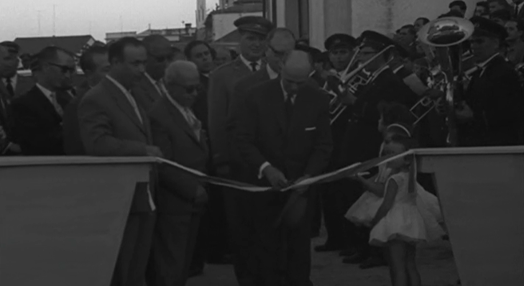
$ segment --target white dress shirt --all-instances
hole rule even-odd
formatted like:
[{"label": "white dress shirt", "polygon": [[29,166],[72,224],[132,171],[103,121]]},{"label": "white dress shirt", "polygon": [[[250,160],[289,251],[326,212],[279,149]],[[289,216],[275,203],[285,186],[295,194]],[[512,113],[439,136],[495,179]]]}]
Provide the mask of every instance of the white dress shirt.
[{"label": "white dress shirt", "polygon": [[[18,74],[15,74],[14,76],[10,78],[11,85],[16,92],[16,88],[17,84]],[[7,79],[5,78],[3,78],[1,79],[4,84],[5,87],[7,84]]]},{"label": "white dress shirt", "polygon": [[108,74],[106,77],[118,87],[124,94],[130,103],[134,110],[140,122],[143,124],[143,120],[140,113],[138,106],[134,98],[129,91],[124,88],[120,83],[110,76]]},{"label": "white dress shirt", "polygon": [[35,84],[50,102],[53,106],[58,114],[61,116],[63,115],[63,110],[62,108],[57,101],[55,92],[49,90],[38,83]]},{"label": "white dress shirt", "polygon": [[[243,55],[241,55],[239,56],[242,61],[249,69],[249,70],[253,70],[252,69],[251,63],[253,62],[247,60]],[[260,60],[256,61],[257,65],[256,70],[258,71],[261,67],[262,62],[263,61]]]},{"label": "white dress shirt", "polygon": [[270,79],[272,80],[277,78],[280,75],[272,69],[269,65],[270,64],[266,64],[266,68]]},{"label": "white dress shirt", "polygon": [[199,121],[191,110],[190,108],[184,107],[181,105],[175,100],[170,96],[167,96],[167,98],[171,103],[173,105],[177,108],[186,120],[188,124],[193,130],[195,135],[200,142],[200,137],[201,125],[200,121]]}]

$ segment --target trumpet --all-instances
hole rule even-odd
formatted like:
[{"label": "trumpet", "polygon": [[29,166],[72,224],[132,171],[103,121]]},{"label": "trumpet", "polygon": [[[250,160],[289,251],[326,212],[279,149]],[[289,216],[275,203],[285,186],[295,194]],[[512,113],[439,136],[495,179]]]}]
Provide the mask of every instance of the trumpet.
[{"label": "trumpet", "polygon": [[[470,76],[476,71],[472,68],[465,73],[462,72],[462,65],[464,61],[461,44],[472,36],[474,29],[474,25],[469,21],[462,18],[454,17],[444,17],[430,22],[421,28],[418,34],[418,38],[425,44],[435,48],[436,59],[441,67],[436,71],[443,79],[434,87],[445,93],[446,109],[447,114],[446,119],[448,130],[448,136],[446,140],[449,146],[457,146],[457,130],[455,116],[455,103],[456,91],[463,76],[467,74]],[[410,110],[415,110],[419,106],[429,106],[429,111],[424,112],[422,117],[414,114],[417,118],[417,122],[431,110],[436,106],[435,102],[427,98],[423,98]],[[457,67],[458,73],[459,77],[454,75],[454,67]],[[457,53],[457,57],[452,57],[450,53]],[[459,61],[454,64],[454,59]]]}]

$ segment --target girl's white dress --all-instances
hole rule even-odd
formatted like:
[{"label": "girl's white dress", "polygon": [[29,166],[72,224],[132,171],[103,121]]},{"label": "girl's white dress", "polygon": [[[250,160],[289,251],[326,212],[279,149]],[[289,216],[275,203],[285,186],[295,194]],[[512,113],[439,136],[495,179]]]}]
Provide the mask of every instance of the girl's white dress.
[{"label": "girl's white dress", "polygon": [[417,191],[410,193],[408,185],[410,175],[406,172],[400,172],[389,177],[386,183],[386,191],[389,184],[396,182],[398,189],[393,205],[384,218],[381,219],[372,229],[370,235],[370,244],[380,246],[391,240],[403,240],[409,242],[418,242],[427,240],[426,228],[424,220],[416,203]]}]

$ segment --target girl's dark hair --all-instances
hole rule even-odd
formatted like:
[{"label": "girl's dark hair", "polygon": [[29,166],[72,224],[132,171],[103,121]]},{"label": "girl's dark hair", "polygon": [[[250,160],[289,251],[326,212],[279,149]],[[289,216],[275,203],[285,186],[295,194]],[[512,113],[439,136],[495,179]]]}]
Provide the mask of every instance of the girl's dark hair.
[{"label": "girl's dark hair", "polygon": [[401,145],[404,146],[406,151],[412,149],[414,149],[418,147],[418,142],[413,138],[397,134],[396,134],[391,137],[391,143],[396,143]]},{"label": "girl's dark hair", "polygon": [[407,106],[398,103],[382,101],[378,104],[378,112],[382,115],[383,119],[383,123],[387,126],[395,123],[402,125],[410,130],[410,133],[414,122],[414,117]]},{"label": "girl's dark hair", "polygon": [[211,55],[213,60],[216,58],[216,54],[215,52],[208,43],[200,40],[195,40],[189,43],[188,43],[184,49],[184,53],[186,58],[189,59],[191,59],[191,53],[192,51],[196,46],[203,45],[207,47]]}]

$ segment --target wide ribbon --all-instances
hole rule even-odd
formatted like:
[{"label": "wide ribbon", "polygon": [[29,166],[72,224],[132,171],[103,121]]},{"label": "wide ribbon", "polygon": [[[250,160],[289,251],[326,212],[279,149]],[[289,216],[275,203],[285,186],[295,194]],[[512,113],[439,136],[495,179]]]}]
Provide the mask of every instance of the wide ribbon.
[{"label": "wide ribbon", "polygon": [[[400,154],[385,156],[366,161],[362,163],[356,163],[346,167],[327,173],[296,182],[280,191],[287,191],[295,189],[298,189],[321,183],[330,182],[357,175],[361,174],[373,168],[399,158],[409,155],[414,154],[412,150],[410,150]],[[264,187],[222,178],[208,175],[199,171],[187,167],[175,162],[160,158],[156,158],[159,163],[165,164],[196,177],[201,181],[212,184],[249,192],[262,192],[271,191],[272,187]]]}]

